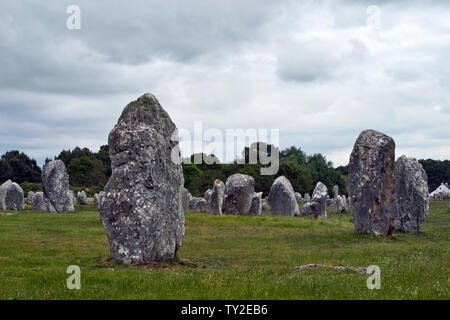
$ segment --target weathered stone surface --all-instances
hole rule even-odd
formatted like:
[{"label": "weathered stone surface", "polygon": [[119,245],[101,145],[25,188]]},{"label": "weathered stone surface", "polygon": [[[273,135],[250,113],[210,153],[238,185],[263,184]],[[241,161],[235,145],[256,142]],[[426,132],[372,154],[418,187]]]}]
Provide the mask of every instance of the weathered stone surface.
[{"label": "weathered stone surface", "polygon": [[204,198],[207,202],[208,207],[210,206],[210,202],[212,193],[212,190],[211,189],[207,189],[204,194]]},{"label": "weathered stone surface", "polygon": [[225,188],[223,209],[225,214],[236,215],[247,215],[250,209],[253,195],[254,191],[254,181],[253,177],[247,175],[241,174],[236,174],[229,176],[226,182]]},{"label": "weathered stone surface", "polygon": [[184,187],[181,190],[181,198],[183,210],[185,213],[189,210],[189,206],[190,194],[188,190]]},{"label": "weathered stone surface", "polygon": [[351,198],[351,208],[355,232],[360,233],[369,233],[377,235],[388,235],[394,227],[395,210],[394,197],[394,176],[395,144],[394,140],[390,137],[382,133],[372,130],[365,130],[359,136],[356,141],[350,157],[349,167],[348,188],[349,197]]},{"label": "weathered stone surface", "polygon": [[421,233],[421,226],[429,212],[429,200],[428,179],[425,171],[420,163],[415,158],[408,158],[403,155],[396,161],[394,170],[395,184],[395,199],[397,212],[397,216],[395,230],[414,232]]},{"label": "weathered stone surface", "polygon": [[69,176],[63,162],[59,160],[54,160],[45,165],[42,172],[42,184],[44,192],[44,200],[48,211],[54,213],[61,213],[65,211],[73,211],[69,204],[72,202],[67,199],[69,187]]},{"label": "weathered stone surface", "polygon": [[193,210],[197,209],[196,208],[196,204],[198,200],[198,198],[194,197],[192,197],[189,201],[189,208]]},{"label": "weathered stone surface", "polygon": [[221,180],[217,179],[214,182],[211,195],[209,206],[210,213],[218,215],[222,215],[222,209],[224,200],[225,186],[225,185]]},{"label": "weathered stone surface", "polygon": [[204,213],[208,211],[208,204],[206,200],[207,199],[201,198],[197,198],[197,200],[195,204],[195,209],[197,212],[201,212]]},{"label": "weathered stone surface", "polygon": [[94,199],[94,203],[98,205],[99,203],[99,193],[95,193],[93,196]]},{"label": "weathered stone surface", "polygon": [[82,191],[77,193],[77,200],[79,204],[83,205],[87,205],[88,203],[87,195],[86,194],[84,190]]},{"label": "weathered stone surface", "polygon": [[314,219],[323,218],[321,219],[326,219],[327,217],[326,207],[327,201],[327,195],[328,191],[326,186],[321,182],[318,182],[313,192],[311,200],[311,205],[312,215]]},{"label": "weathered stone surface", "polygon": [[290,216],[299,215],[299,207],[295,197],[294,191],[292,186],[289,180],[283,176],[279,176],[274,182],[271,187],[270,193],[268,198],[271,209],[272,215],[277,216]]},{"label": "weathered stone surface", "polygon": [[44,196],[43,192],[37,192],[33,198],[33,210],[38,211],[47,211],[46,204],[45,206]]},{"label": "weathered stone surface", "polygon": [[35,195],[35,192],[31,191],[29,191],[27,196],[27,200],[26,203],[30,205],[34,204],[33,203],[33,199]]},{"label": "weathered stone surface", "polygon": [[312,216],[311,202],[310,204],[310,202],[306,202],[301,208],[300,213],[300,215],[307,216]]},{"label": "weathered stone surface", "polygon": [[262,192],[258,192],[260,193],[255,193],[253,194],[251,206],[249,212],[250,215],[257,215],[257,216],[261,215],[262,207]]},{"label": "weathered stone surface", "polygon": [[182,204],[181,193],[184,184],[175,125],[154,96],[150,94],[145,94],[125,107],[116,125],[109,134],[109,147],[112,170],[112,174],[105,188],[105,193],[101,200],[100,215],[108,237],[110,247],[111,257],[119,263],[130,264],[140,264],[152,261],[160,261],[175,258],[184,236],[184,212]]},{"label": "weathered stone surface", "polygon": [[339,187],[336,185],[334,185],[333,188],[333,199],[336,199],[339,194]]},{"label": "weathered stone surface", "polygon": [[300,193],[296,192],[294,193],[297,203],[299,204],[303,202],[303,199]]},{"label": "weathered stone surface", "polygon": [[267,199],[262,199],[262,210],[264,211],[268,211],[272,210],[270,208],[270,206]]},{"label": "weathered stone surface", "polygon": [[18,211],[24,209],[24,200],[23,191],[21,187],[16,183],[9,180],[0,186],[0,209],[7,210],[14,210]]},{"label": "weathered stone surface", "polygon": [[310,196],[307,192],[304,196],[304,202],[310,202]]},{"label": "weathered stone surface", "polygon": [[346,212],[346,203],[345,196],[342,196],[338,195],[335,201],[336,213],[341,213]]}]

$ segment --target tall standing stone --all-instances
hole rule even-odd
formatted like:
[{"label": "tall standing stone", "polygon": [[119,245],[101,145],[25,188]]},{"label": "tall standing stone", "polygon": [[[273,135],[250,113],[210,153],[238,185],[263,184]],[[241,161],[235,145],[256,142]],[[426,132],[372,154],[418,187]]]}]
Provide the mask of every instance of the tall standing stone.
[{"label": "tall standing stone", "polygon": [[341,196],[339,194],[335,200],[336,213],[341,213],[346,212],[346,203],[345,196]]},{"label": "tall standing stone", "polygon": [[353,218],[355,232],[360,233],[371,233],[377,235],[388,235],[390,231],[394,226],[395,211],[394,196],[394,176],[395,144],[394,140],[390,137],[382,133],[372,130],[365,130],[359,136],[356,141],[350,157],[348,183],[348,191],[351,202],[351,210]]},{"label": "tall standing stone", "polygon": [[320,218],[325,219],[327,218],[326,205],[327,207],[327,199],[328,191],[326,186],[322,182],[318,182],[313,192],[312,197],[310,202],[311,206],[312,218],[316,219]]},{"label": "tall standing stone", "polygon": [[271,209],[272,215],[277,216],[292,216],[300,214],[298,204],[296,200],[293,188],[289,180],[285,176],[281,176],[276,179],[272,185],[268,198]]},{"label": "tall standing stone", "polygon": [[258,192],[260,193],[255,193],[253,194],[251,206],[249,212],[250,215],[254,215],[258,216],[261,215],[262,207],[262,192]]},{"label": "tall standing stone", "polygon": [[209,205],[209,209],[211,214],[221,215],[222,213],[222,209],[224,198],[225,189],[225,185],[221,180],[217,179],[214,182],[213,186]]},{"label": "tall standing stone", "polygon": [[247,215],[250,209],[253,195],[254,191],[254,181],[253,177],[247,175],[241,174],[234,174],[227,178],[225,189],[224,198],[224,202],[223,209],[225,214],[236,215]]},{"label": "tall standing stone", "polygon": [[59,160],[54,160],[45,165],[42,172],[42,184],[44,192],[44,200],[48,211],[54,213],[61,213],[67,211],[73,211],[73,207],[69,204],[73,203],[68,199],[69,183],[69,176],[63,162]]},{"label": "tall standing stone", "polygon": [[421,224],[425,219],[429,212],[429,193],[426,173],[421,164],[415,158],[408,158],[403,155],[396,161],[394,173],[395,181],[395,197],[397,212],[396,229],[402,231],[417,232],[421,232]]},{"label": "tall standing stone", "polygon": [[18,211],[20,210],[24,210],[24,200],[23,191],[21,187],[16,183],[9,180],[0,186],[0,209],[7,210],[14,210]]},{"label": "tall standing stone", "polygon": [[99,209],[101,218],[109,240],[111,257],[119,263],[130,264],[141,264],[152,261],[160,261],[175,258],[184,236],[184,212],[182,204],[182,193],[184,183],[176,127],[167,113],[152,94],[145,94],[125,107],[116,125],[109,134],[109,148],[112,170],[112,174],[105,188]]}]

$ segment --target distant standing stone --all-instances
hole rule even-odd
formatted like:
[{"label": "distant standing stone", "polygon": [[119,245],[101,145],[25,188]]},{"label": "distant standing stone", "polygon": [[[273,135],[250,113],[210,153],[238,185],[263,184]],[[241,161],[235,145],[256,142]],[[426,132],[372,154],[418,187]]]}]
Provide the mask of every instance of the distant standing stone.
[{"label": "distant standing stone", "polygon": [[289,180],[284,176],[279,176],[274,182],[271,187],[270,193],[268,198],[271,209],[272,215],[277,216],[292,216],[300,214],[298,204],[296,200],[293,188]]},{"label": "distant standing stone", "polygon": [[262,192],[258,192],[260,193],[255,193],[253,194],[251,206],[249,212],[250,215],[257,215],[257,216],[261,215],[262,207]]},{"label": "distant standing stone", "polygon": [[33,198],[33,210],[38,211],[47,211],[46,204],[45,206],[44,196],[43,192],[37,192]]},{"label": "distant standing stone", "polygon": [[302,203],[303,201],[303,199],[300,193],[296,192],[294,193],[295,195],[295,197],[298,204]]},{"label": "distant standing stone", "polygon": [[346,212],[346,203],[345,196],[341,196],[339,194],[335,200],[336,213],[341,213]]},{"label": "distant standing stone", "polygon": [[197,212],[199,212],[206,213],[208,210],[208,204],[206,200],[207,199],[202,198],[198,198],[195,204],[195,208]]},{"label": "distant standing stone", "polygon": [[23,191],[21,187],[16,183],[9,180],[0,186],[0,207],[4,210],[14,210],[18,211],[20,210],[24,210],[24,200]]},{"label": "distant standing stone", "polygon": [[209,208],[211,197],[212,191],[211,189],[207,189],[204,194],[204,198],[207,202]]},{"label": "distant standing stone", "polygon": [[300,213],[300,215],[305,216],[312,216],[311,202],[310,204],[310,202],[306,202],[301,208]]},{"label": "distant standing stone", "polygon": [[310,196],[307,192],[304,196],[304,202],[307,202],[305,203],[310,202]]},{"label": "distant standing stone", "polygon": [[387,235],[393,229],[395,221],[394,184],[395,143],[392,138],[382,133],[372,130],[365,130],[359,136],[356,141],[350,157],[348,183],[348,190],[351,203],[351,208],[355,232],[360,233],[371,233],[377,235]]},{"label": "distant standing stone", "polygon": [[223,208],[225,214],[236,215],[247,215],[249,212],[251,206],[254,189],[254,181],[253,177],[247,175],[241,174],[234,174],[227,178],[225,187],[224,200],[224,204]]},{"label": "distant standing stone", "polygon": [[263,199],[261,200],[262,204],[262,210],[265,211],[270,211],[270,206],[267,199]]},{"label": "distant standing stone", "polygon": [[189,210],[189,206],[190,194],[188,190],[184,187],[181,190],[181,198],[183,210],[185,213]]},{"label": "distant standing stone", "polygon": [[336,185],[334,185],[333,188],[333,199],[336,199],[339,194],[339,187]]},{"label": "distant standing stone", "polygon": [[61,213],[65,211],[73,211],[73,209],[70,205],[72,201],[68,201],[69,177],[65,166],[63,162],[59,160],[54,160],[45,165],[42,172],[42,184],[44,192],[44,200],[48,211],[54,213]]},{"label": "distant standing stone", "polygon": [[429,213],[429,200],[428,179],[425,171],[420,163],[415,158],[408,158],[403,155],[396,161],[394,173],[395,181],[395,195],[397,210],[396,230],[421,233],[421,225]]},{"label": "distant standing stone", "polygon": [[320,218],[325,219],[327,218],[326,206],[327,202],[327,195],[328,191],[326,186],[321,182],[318,182],[313,192],[311,200],[311,209],[313,218],[316,219]]},{"label": "distant standing stone", "polygon": [[86,194],[84,190],[82,191],[77,193],[77,199],[78,203],[80,203],[82,205],[87,205],[88,203],[87,195]]},{"label": "distant standing stone", "polygon": [[33,203],[33,199],[35,195],[35,192],[31,191],[29,191],[27,196],[27,200],[26,203],[30,205],[34,204]]},{"label": "distant standing stone", "polygon": [[220,215],[222,214],[222,210],[224,198],[225,189],[225,185],[221,180],[217,179],[214,182],[212,190],[211,197],[209,205],[210,213],[213,214]]},{"label": "distant standing stone", "polygon": [[109,241],[111,257],[117,262],[127,264],[141,264],[153,261],[161,261],[175,258],[184,236],[184,211],[180,197],[184,183],[176,127],[153,94],[145,94],[125,107],[116,125],[109,134],[109,149],[111,161],[112,174],[105,188],[99,211]]}]

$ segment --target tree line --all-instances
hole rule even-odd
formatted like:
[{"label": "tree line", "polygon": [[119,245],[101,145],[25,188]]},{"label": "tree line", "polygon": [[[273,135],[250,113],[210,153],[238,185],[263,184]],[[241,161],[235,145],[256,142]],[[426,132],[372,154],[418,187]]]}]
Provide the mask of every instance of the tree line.
[{"label": "tree line", "polygon": [[[341,194],[348,194],[346,189],[348,173],[348,168],[343,166],[334,168],[333,163],[320,153],[308,155],[300,148],[293,146],[280,151],[273,146],[269,146],[266,154],[270,156],[271,152],[279,152],[279,169],[276,175],[261,175],[260,169],[265,166],[256,156],[256,163],[249,163],[250,154],[255,146],[253,145],[243,150],[241,159],[237,159],[231,163],[221,163],[215,155],[194,154],[190,157],[190,161],[183,161],[183,172],[185,180],[185,186],[194,196],[202,196],[207,189],[211,188],[214,180],[219,179],[225,182],[228,177],[236,172],[252,176],[255,181],[255,190],[263,192],[264,196],[268,195],[273,181],[279,176],[284,175],[289,179],[295,191],[299,192],[303,195],[307,193],[311,194],[317,182],[322,181],[331,193],[333,185],[338,185]],[[74,190],[88,189],[90,194],[103,190],[111,174],[111,165],[108,145],[103,145],[96,153],[86,148],[75,148],[61,151],[54,159],[58,159],[64,162],[70,177],[70,184]],[[2,155],[0,159],[0,183],[10,179],[22,185],[26,193],[31,190],[36,191],[41,189],[41,174],[42,170],[34,159],[22,152],[12,150]],[[419,161],[427,172],[430,191],[435,190],[443,182],[450,182],[450,160],[443,161],[428,159]],[[202,163],[196,164],[194,159],[203,159]],[[51,161],[48,157],[44,163]]]}]

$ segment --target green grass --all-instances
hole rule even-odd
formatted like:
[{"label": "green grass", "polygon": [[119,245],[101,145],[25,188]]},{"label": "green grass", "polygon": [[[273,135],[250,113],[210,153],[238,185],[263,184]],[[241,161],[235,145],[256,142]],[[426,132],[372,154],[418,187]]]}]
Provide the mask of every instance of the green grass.
[{"label": "green grass", "polygon": [[[267,216],[257,217],[218,216],[192,213],[186,214],[186,234],[179,255],[180,262],[168,262],[145,266],[121,266],[109,260],[109,250],[106,236],[95,206],[78,206],[77,212],[58,215],[28,210],[20,212],[0,211],[0,299],[449,299],[450,235],[450,215],[447,202],[431,202],[431,212],[423,227],[423,234],[396,233],[390,238],[354,234],[350,214],[335,215],[333,208],[328,208],[329,218],[325,221],[315,221],[305,217],[276,218]],[[331,271],[324,269],[291,271],[294,266],[317,263],[366,267],[374,264],[380,266],[382,274],[380,291],[366,289],[366,275],[345,271]],[[82,290],[67,290],[66,285],[66,267],[77,264],[81,268]]]}]

